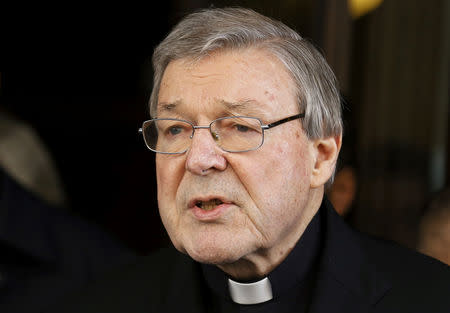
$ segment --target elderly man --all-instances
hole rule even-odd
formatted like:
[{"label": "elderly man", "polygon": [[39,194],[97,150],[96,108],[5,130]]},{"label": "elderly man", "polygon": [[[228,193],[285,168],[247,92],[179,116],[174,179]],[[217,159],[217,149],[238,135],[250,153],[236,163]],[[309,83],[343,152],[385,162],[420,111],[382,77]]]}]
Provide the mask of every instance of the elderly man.
[{"label": "elderly man", "polygon": [[321,54],[309,43],[285,25],[247,9],[210,9],[192,14],[183,19],[156,49],[154,55],[154,86],[150,102],[152,119],[144,122],[141,130],[148,148],[156,153],[159,212],[175,248],[161,251],[97,284],[70,305],[72,312],[355,312],[449,312],[450,275],[448,267],[432,259],[362,235],[348,228],[324,197],[325,186],[332,177],[341,144],[342,130],[340,99],[335,77]]}]

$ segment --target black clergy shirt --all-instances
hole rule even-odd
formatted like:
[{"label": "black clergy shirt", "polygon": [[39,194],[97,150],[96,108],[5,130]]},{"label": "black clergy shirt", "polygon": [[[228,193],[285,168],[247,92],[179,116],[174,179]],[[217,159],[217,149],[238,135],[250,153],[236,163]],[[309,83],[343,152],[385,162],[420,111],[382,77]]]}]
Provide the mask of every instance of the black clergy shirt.
[{"label": "black clergy shirt", "polygon": [[[211,300],[209,304],[212,312],[275,312],[279,313],[290,312],[307,312],[312,291],[321,244],[321,217],[318,212],[314,217],[293,249],[283,262],[278,266],[267,276],[272,287],[273,299],[259,304],[251,304],[247,305],[234,303],[230,296],[228,288],[228,275],[215,266],[202,264],[202,271]],[[244,281],[241,283],[248,283]]]}]

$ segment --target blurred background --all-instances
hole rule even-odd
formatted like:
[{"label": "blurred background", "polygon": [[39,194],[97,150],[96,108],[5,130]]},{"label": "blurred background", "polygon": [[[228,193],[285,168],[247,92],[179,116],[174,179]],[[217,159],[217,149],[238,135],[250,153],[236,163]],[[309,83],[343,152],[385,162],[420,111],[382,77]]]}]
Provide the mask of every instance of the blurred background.
[{"label": "blurred background", "polygon": [[418,225],[430,198],[449,183],[449,109],[450,1],[442,0],[348,0],[252,0],[244,1],[168,0],[134,6],[130,4],[83,5],[78,2],[47,6],[43,3],[7,5],[3,2],[0,6],[0,61],[1,83],[0,108],[31,126],[48,149],[61,178],[61,186],[66,196],[66,210],[97,224],[140,254],[145,254],[167,243],[168,239],[160,222],[157,207],[153,153],[147,150],[137,130],[149,116],[147,104],[151,88],[152,73],[150,58],[154,47],[181,17],[197,8],[231,6],[244,6],[281,20],[315,43],[322,51],[339,79],[344,103],[345,132],[343,149],[339,168],[351,167],[352,192],[346,219],[361,230],[414,247],[418,239]]}]

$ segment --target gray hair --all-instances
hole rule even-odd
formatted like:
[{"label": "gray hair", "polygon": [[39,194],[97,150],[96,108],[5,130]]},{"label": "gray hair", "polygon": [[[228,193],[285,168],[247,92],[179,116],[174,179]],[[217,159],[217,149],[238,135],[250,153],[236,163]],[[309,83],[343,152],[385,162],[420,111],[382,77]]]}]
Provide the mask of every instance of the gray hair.
[{"label": "gray hair", "polygon": [[342,134],[342,124],[340,98],[337,83],[335,76],[320,52],[310,43],[293,30],[284,24],[249,9],[239,8],[214,8],[203,10],[189,15],[179,22],[170,33],[156,48],[153,55],[154,78],[152,94],[150,100],[150,114],[155,117],[160,85],[165,69],[171,61],[187,58],[198,61],[214,52],[221,50],[236,50],[250,48],[260,48],[270,52],[282,62],[293,79],[296,87],[300,112],[305,112],[303,127],[309,139],[325,138]]}]

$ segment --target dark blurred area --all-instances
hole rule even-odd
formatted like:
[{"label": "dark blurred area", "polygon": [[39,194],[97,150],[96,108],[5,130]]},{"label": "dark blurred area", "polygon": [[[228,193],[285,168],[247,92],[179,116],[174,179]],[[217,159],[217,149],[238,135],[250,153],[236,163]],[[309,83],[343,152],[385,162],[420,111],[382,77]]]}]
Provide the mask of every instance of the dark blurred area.
[{"label": "dark blurred area", "polygon": [[151,88],[151,57],[153,49],[178,19],[188,12],[200,7],[238,5],[253,8],[260,12],[282,20],[319,46],[335,71],[342,87],[346,131],[344,141],[357,167],[358,185],[350,222],[365,231],[414,247],[418,221],[430,193],[444,187],[448,182],[448,115],[449,33],[450,7],[447,1],[381,1],[371,9],[352,14],[347,1],[318,0],[287,1],[190,1],[172,0],[137,6],[121,3],[96,6],[65,2],[59,6],[17,4],[13,7],[1,4],[0,47],[1,97],[0,106],[31,125],[48,147],[55,161],[68,196],[69,207],[72,212],[98,224],[119,238],[141,255],[169,242],[158,215],[153,154],[147,150],[137,131],[143,121],[149,118],[147,103]]},{"label": "dark blurred area", "polygon": [[164,233],[159,227],[159,219],[156,207],[153,162],[153,155],[146,150],[137,132],[140,123],[148,117],[147,102],[149,87],[144,85],[151,76],[149,61],[153,48],[168,30],[169,4],[162,4],[157,7],[110,5],[102,7],[76,5],[57,7],[50,6],[46,8],[41,6],[7,8],[1,12],[7,19],[2,19],[1,68],[2,77],[1,106],[30,124],[38,133],[49,149],[61,174],[69,199],[69,207],[74,213],[99,224],[116,234],[132,248],[141,252],[161,242]]}]

